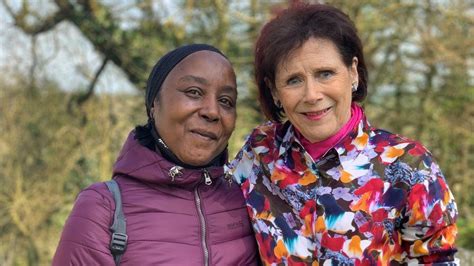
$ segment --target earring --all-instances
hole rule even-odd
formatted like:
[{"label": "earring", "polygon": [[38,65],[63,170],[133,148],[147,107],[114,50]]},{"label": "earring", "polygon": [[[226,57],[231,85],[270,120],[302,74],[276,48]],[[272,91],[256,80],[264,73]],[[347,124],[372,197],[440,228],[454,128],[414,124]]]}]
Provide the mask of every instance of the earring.
[{"label": "earring", "polygon": [[352,85],[352,92],[356,92],[358,88],[358,86],[357,82],[354,82]]}]

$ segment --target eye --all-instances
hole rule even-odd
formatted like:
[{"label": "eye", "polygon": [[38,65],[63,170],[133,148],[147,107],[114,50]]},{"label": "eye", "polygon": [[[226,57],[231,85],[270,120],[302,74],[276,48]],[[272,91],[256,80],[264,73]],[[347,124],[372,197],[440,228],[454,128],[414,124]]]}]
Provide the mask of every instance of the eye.
[{"label": "eye", "polygon": [[291,77],[287,80],[286,84],[287,82],[287,85],[296,85],[302,82],[302,79],[300,77],[296,76],[295,77]]},{"label": "eye", "polygon": [[232,98],[228,97],[223,97],[219,99],[219,101],[224,107],[229,108],[233,108],[235,105],[234,100]]},{"label": "eye", "polygon": [[203,95],[202,91],[199,88],[195,87],[190,87],[192,88],[188,88],[185,92],[186,95],[193,98],[197,98]]},{"label": "eye", "polygon": [[334,74],[334,72],[330,70],[326,70],[318,72],[318,77],[322,78],[320,79],[324,79],[326,80],[331,78]]}]

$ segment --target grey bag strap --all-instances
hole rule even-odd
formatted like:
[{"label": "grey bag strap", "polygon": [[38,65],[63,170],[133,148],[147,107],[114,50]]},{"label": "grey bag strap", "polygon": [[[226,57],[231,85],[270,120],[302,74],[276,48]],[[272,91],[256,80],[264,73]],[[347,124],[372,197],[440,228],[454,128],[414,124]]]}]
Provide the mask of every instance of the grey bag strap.
[{"label": "grey bag strap", "polygon": [[128,237],[126,233],[126,222],[124,214],[122,208],[122,201],[120,189],[117,182],[113,179],[106,182],[105,183],[112,194],[115,202],[115,208],[113,224],[110,228],[112,235],[110,245],[110,250],[114,258],[116,266],[120,265],[120,261],[122,256],[126,249]]}]

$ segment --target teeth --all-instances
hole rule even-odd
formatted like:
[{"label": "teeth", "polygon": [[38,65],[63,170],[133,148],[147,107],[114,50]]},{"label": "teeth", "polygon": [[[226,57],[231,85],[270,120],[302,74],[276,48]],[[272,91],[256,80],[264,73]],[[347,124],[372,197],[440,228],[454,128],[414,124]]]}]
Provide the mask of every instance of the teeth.
[{"label": "teeth", "polygon": [[310,112],[309,114],[319,115],[325,113],[329,108],[319,111],[315,112]]}]

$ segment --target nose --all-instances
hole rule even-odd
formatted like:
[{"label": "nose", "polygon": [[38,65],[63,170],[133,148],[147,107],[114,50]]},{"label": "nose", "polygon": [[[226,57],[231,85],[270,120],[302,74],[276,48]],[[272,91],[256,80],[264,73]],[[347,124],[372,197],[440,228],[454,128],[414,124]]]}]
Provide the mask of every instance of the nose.
[{"label": "nose", "polygon": [[316,81],[310,78],[309,78],[304,89],[304,102],[310,104],[314,104],[321,100],[322,100],[323,96],[320,86]]},{"label": "nose", "polygon": [[203,118],[209,122],[215,122],[219,121],[220,117],[220,113],[218,101],[215,99],[209,99],[212,97],[208,97],[207,101],[203,101],[203,104],[199,111],[199,115]]}]

